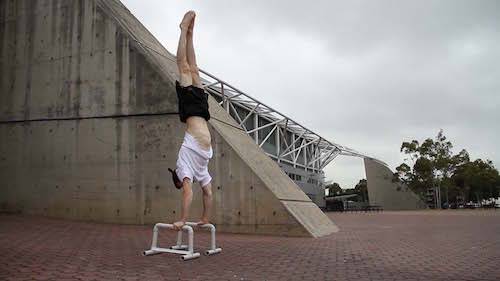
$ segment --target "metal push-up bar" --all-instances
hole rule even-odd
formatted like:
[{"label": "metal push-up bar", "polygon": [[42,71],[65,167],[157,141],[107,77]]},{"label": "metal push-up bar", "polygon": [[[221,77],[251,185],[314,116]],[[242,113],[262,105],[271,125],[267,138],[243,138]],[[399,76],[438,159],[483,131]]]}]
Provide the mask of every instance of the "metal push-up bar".
[{"label": "metal push-up bar", "polygon": [[[210,224],[198,225],[193,222],[186,222],[186,223],[181,230],[178,230],[177,241],[176,245],[175,245],[170,248],[164,248],[158,247],[158,234],[160,228],[164,228],[174,230],[176,230],[173,224],[169,224],[159,223],[155,224],[153,231],[153,235],[152,240],[151,249],[144,251],[143,254],[144,256],[157,254],[162,253],[168,253],[181,254],[181,260],[188,260],[200,257],[200,253],[194,251],[194,235],[193,226],[197,226],[203,228],[209,229],[211,233],[211,242],[210,249],[205,251],[205,255],[211,255],[216,254],[221,252],[223,250],[220,248],[216,248],[216,242],[215,234],[216,230],[214,225]],[[182,232],[184,231],[188,232],[188,245],[182,244]]]}]

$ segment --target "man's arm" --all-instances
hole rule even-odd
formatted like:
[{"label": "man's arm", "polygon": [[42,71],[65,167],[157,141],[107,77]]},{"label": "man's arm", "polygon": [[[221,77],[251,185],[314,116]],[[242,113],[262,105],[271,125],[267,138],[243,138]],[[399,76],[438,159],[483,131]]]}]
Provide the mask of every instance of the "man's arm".
[{"label": "man's arm", "polygon": [[189,215],[190,206],[192,201],[192,196],[193,196],[191,184],[188,180],[184,180],[183,185],[183,193],[182,204],[181,217],[180,221],[174,223],[174,227],[178,228],[176,229],[181,229],[187,220]]}]

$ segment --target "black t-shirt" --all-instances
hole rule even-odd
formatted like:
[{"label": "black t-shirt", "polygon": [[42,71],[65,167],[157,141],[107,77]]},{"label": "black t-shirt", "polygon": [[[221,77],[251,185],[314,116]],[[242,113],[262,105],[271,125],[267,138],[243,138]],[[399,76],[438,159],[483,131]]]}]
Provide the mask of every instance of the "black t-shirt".
[{"label": "black t-shirt", "polygon": [[204,118],[207,122],[210,118],[208,107],[208,96],[201,87],[199,88],[192,85],[185,87],[181,86],[177,80],[176,83],[176,90],[179,103],[178,104],[180,121],[185,123],[187,118],[191,116],[199,116]]}]

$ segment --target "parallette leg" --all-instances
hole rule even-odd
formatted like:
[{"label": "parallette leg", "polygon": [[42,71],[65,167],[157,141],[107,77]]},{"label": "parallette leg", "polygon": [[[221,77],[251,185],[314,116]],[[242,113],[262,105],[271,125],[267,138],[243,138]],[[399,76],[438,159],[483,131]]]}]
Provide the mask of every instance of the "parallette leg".
[{"label": "parallette leg", "polygon": [[190,226],[203,228],[209,230],[211,234],[211,242],[208,250],[206,250],[204,254],[208,256],[209,255],[213,255],[222,252],[222,248],[217,248],[216,245],[216,229],[214,225],[213,224],[209,224],[199,225],[193,222],[186,222],[186,224]]},{"label": "parallette leg", "polygon": [[171,245],[171,249],[181,250],[190,248],[189,247],[189,246],[185,244],[182,244],[182,231],[181,229],[178,233],[177,241],[176,245],[172,246]]}]

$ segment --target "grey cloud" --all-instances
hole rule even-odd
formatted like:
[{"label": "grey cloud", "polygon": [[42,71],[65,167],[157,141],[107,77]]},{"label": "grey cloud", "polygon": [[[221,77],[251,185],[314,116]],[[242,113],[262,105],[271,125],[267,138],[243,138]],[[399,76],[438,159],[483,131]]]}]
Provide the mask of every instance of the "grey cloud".
[{"label": "grey cloud", "polygon": [[[198,14],[195,38],[199,65],[327,138],[339,143],[380,158],[394,168],[403,159],[398,150],[403,140],[432,138],[442,127],[458,149],[465,148],[475,157],[490,158],[499,166],[500,158],[497,142],[500,137],[500,78],[500,1],[439,1],[241,1],[146,1],[126,0],[126,4],[171,52],[175,52],[178,33],[178,22],[185,10],[194,9]],[[333,177],[344,186],[353,186],[363,174],[362,162],[357,159],[345,160],[340,158],[325,169],[328,180]]]}]

